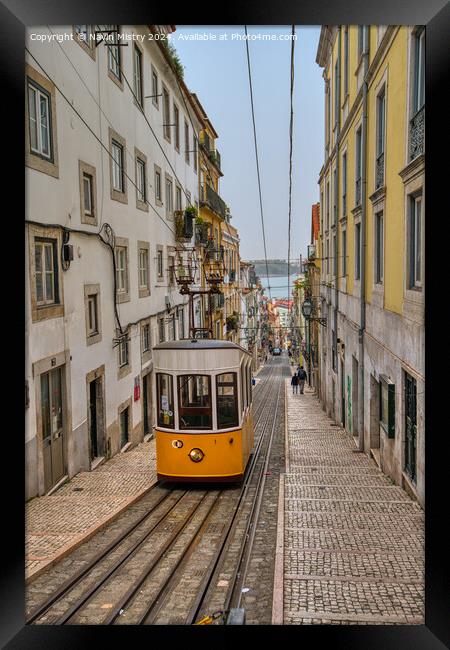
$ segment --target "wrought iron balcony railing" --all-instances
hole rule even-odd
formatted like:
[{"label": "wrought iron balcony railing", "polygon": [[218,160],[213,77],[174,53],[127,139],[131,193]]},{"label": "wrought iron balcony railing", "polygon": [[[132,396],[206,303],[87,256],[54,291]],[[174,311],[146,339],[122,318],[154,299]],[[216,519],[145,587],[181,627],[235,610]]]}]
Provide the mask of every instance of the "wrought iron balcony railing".
[{"label": "wrought iron balcony railing", "polygon": [[424,153],[425,145],[425,106],[423,106],[413,117],[410,121],[410,145],[409,149],[410,159],[411,160]]},{"label": "wrought iron balcony railing", "polygon": [[384,152],[383,152],[378,155],[376,163],[376,189],[383,187],[384,183]]},{"label": "wrought iron balcony railing", "polygon": [[227,213],[227,207],[225,203],[221,198],[214,190],[213,188],[208,185],[202,187],[201,194],[203,198],[202,203],[210,208],[220,216],[224,219],[226,219]]}]

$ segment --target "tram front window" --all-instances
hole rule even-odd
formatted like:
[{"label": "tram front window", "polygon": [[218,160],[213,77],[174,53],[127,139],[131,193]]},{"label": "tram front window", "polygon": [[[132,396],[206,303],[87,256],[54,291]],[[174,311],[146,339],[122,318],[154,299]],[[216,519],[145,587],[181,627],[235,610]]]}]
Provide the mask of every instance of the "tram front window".
[{"label": "tram front window", "polygon": [[212,429],[211,381],[209,375],[185,375],[178,377],[179,425],[180,429]]},{"label": "tram front window", "polygon": [[158,426],[169,428],[174,428],[174,417],[173,394],[173,389],[172,376],[167,374],[158,373],[156,376],[157,382],[157,393],[158,415]]},{"label": "tram front window", "polygon": [[236,373],[224,373],[216,377],[217,397],[217,418],[218,428],[221,429],[238,426],[237,387],[237,377]]}]

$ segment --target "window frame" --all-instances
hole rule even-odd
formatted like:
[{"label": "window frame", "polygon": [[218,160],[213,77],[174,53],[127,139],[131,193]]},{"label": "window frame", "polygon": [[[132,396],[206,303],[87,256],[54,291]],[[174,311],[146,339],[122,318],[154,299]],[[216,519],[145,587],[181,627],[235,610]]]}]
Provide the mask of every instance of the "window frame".
[{"label": "window frame", "polygon": [[159,78],[158,73],[152,63],[151,65],[151,69],[152,91],[152,102],[155,107],[159,110]]},{"label": "window frame", "polygon": [[[386,434],[388,438],[392,439],[395,438],[395,384],[385,375],[379,375],[379,422],[380,426]],[[387,405],[387,414],[384,413],[384,405]]]},{"label": "window frame", "polygon": [[[423,262],[422,239],[422,211],[423,197],[422,192],[420,192],[409,195],[408,216],[408,286],[408,290],[422,291]],[[419,224],[417,217],[417,205],[420,204],[419,217]]]},{"label": "window frame", "polygon": [[361,222],[356,222],[355,225],[355,262],[354,277],[355,281],[361,281]]},{"label": "window frame", "polygon": [[134,101],[143,111],[144,101],[144,91],[143,58],[143,53],[139,45],[135,41],[133,51],[133,81]]},{"label": "window frame", "polygon": [[156,255],[156,267],[157,271],[156,275],[157,277],[157,281],[160,282],[164,280],[164,250],[163,246],[159,245],[157,246]]},{"label": "window frame", "polygon": [[[109,128],[109,142],[110,178],[110,195],[111,199],[124,203],[128,203],[127,184],[126,140],[110,127]],[[121,177],[121,189],[118,189],[115,184],[116,180],[116,175]],[[116,159],[114,155],[114,150],[120,152],[120,164]]]},{"label": "window frame", "polygon": [[[150,280],[150,256],[149,243],[142,241],[138,241],[137,245],[138,271],[138,292],[140,298],[146,297],[150,295]],[[143,253],[145,253],[146,261],[146,265],[142,266],[141,262]],[[142,282],[143,271],[145,274],[146,281],[144,285]]]},{"label": "window frame", "polygon": [[[158,428],[171,429],[175,429],[175,407],[174,376],[168,373],[162,373],[158,372],[155,377],[156,385],[156,419]],[[169,409],[167,410],[172,412],[171,418],[172,422],[168,424],[161,421],[160,412],[161,396],[161,383],[160,378],[162,376],[171,378],[168,384],[168,403]]]},{"label": "window frame", "polygon": [[[237,371],[228,371],[220,373],[215,376],[216,407],[216,413],[217,429],[220,430],[238,428],[240,424],[239,396],[238,389]],[[228,386],[233,386],[234,414],[234,424],[220,425],[220,410],[219,387],[225,387]],[[233,375],[233,382],[219,382],[219,378],[226,375]]]},{"label": "window frame", "polygon": [[185,134],[185,161],[189,166],[190,164],[190,151],[189,146],[190,148],[189,141],[189,125],[186,119],[184,120],[185,130],[184,128]]},{"label": "window frame", "polygon": [[[57,137],[56,110],[56,90],[54,84],[27,63],[25,65],[25,115],[26,119],[25,138],[25,162],[26,166],[49,175],[57,179],[59,175]],[[30,85],[47,94],[49,100],[48,109],[50,130],[49,132],[51,151],[50,157],[41,155],[31,148],[30,113],[29,90]]]},{"label": "window frame", "polygon": [[[35,301],[38,309],[46,308],[50,306],[55,306],[59,304],[59,283],[58,264],[57,241],[53,239],[41,237],[34,237],[34,265],[35,287]],[[47,299],[46,295],[47,291],[47,275],[51,274],[52,280],[52,285],[53,299]],[[42,248],[41,259],[42,271],[36,271],[36,247]],[[42,290],[43,300],[38,300],[37,285],[37,277],[38,273],[42,275]],[[51,271],[47,271],[47,257],[45,253],[47,249],[51,250]]]},{"label": "window frame", "polygon": [[[117,40],[117,42],[106,43],[107,47],[107,64],[108,76],[123,90],[123,83],[121,67],[122,68],[121,51],[117,37],[120,32],[120,25],[107,25],[105,28],[111,27],[113,29],[115,28],[117,32],[114,40]],[[112,49],[115,49],[117,56],[112,55]],[[112,34],[108,34],[109,38],[111,38]],[[118,67],[118,71],[116,71],[115,67]]]},{"label": "window frame", "polygon": [[177,104],[173,100],[173,106],[174,122],[175,126],[174,131],[174,146],[178,153],[180,153],[180,112]]},{"label": "window frame", "polygon": [[166,140],[170,143],[171,142],[170,119],[170,94],[163,82],[162,86],[163,112],[163,135]]},{"label": "window frame", "polygon": [[[172,177],[166,173],[165,178],[165,203],[166,209],[165,211],[167,219],[173,219],[173,188],[174,186]],[[170,186],[170,189],[167,188]]]},{"label": "window frame", "polygon": [[[128,239],[116,237],[114,250],[116,273],[116,299],[118,303],[127,302],[130,300],[129,262],[129,244]],[[123,287],[119,288],[119,279],[122,272]],[[123,251],[123,260],[120,259],[122,253]],[[118,264],[123,261],[123,269],[122,264]]]},{"label": "window frame", "polygon": [[[374,283],[381,286],[384,282],[384,210],[378,210],[374,216],[374,224],[375,228],[374,237],[374,261],[375,265],[374,272]],[[381,231],[380,228],[380,223],[381,225]]]}]

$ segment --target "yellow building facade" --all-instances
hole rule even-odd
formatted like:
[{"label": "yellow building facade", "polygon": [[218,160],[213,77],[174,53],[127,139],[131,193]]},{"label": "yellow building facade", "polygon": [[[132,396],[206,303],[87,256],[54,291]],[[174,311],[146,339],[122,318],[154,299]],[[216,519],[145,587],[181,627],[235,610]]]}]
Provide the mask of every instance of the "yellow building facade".
[{"label": "yellow building facade", "polygon": [[424,229],[425,207],[424,162],[424,122],[425,118],[424,61],[425,32],[422,27],[390,26],[322,26],[316,62],[322,67],[325,86],[325,141],[324,164],[320,174],[320,222],[319,251],[321,262],[321,315],[327,318],[327,326],[320,331],[321,365],[321,398],[328,413],[354,435],[358,448],[371,455],[385,472],[423,503],[424,497]]}]

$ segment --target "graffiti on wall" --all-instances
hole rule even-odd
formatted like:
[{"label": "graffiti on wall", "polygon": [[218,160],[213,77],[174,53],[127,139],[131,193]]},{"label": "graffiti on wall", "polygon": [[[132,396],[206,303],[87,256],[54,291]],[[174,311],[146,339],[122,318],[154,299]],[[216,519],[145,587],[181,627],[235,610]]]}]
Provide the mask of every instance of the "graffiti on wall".
[{"label": "graffiti on wall", "polygon": [[348,415],[348,428],[351,433],[352,431],[352,411],[351,390],[351,380],[350,376],[347,376],[347,393]]}]

